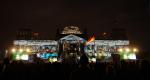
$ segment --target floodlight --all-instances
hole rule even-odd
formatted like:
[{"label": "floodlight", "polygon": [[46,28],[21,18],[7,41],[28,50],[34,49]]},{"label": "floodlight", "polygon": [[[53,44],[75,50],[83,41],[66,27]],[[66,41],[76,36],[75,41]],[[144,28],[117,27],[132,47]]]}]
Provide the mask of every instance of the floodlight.
[{"label": "floodlight", "polygon": [[13,48],[11,51],[14,53],[15,51],[16,53],[16,49]]}]

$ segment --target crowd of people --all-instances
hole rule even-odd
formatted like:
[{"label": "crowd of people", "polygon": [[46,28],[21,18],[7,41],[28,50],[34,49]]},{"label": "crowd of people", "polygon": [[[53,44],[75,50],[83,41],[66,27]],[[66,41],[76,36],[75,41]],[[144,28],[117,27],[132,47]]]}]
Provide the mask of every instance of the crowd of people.
[{"label": "crowd of people", "polygon": [[89,63],[88,59],[86,56],[82,56],[79,62],[80,63],[67,63],[63,62],[45,63],[41,63],[43,62],[37,63],[30,63],[19,61],[14,61],[10,63],[9,63],[8,59],[4,60],[4,64],[0,64],[0,78],[7,79],[19,80],[38,79],[43,79],[41,80],[47,79],[72,80],[112,80],[143,80],[149,78],[150,64],[149,62],[143,60],[129,61],[124,61],[126,60],[121,61],[117,64],[115,64],[112,62],[94,62]]}]

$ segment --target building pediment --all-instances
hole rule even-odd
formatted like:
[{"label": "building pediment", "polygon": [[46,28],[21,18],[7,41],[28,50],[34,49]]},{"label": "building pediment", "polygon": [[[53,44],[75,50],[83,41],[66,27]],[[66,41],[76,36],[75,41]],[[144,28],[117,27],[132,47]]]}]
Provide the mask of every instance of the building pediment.
[{"label": "building pediment", "polygon": [[71,35],[68,35],[62,38],[60,38],[61,41],[66,40],[70,41],[74,41],[75,39],[75,41],[82,40],[86,40],[82,38],[75,35],[69,34]]}]

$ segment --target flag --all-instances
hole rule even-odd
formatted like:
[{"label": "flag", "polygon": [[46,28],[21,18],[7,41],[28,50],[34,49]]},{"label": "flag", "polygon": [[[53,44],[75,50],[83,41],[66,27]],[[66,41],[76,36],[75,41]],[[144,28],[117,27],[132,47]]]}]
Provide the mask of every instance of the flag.
[{"label": "flag", "polygon": [[93,41],[95,41],[95,36],[93,34],[93,36],[89,38],[89,40],[85,43],[87,44]]}]

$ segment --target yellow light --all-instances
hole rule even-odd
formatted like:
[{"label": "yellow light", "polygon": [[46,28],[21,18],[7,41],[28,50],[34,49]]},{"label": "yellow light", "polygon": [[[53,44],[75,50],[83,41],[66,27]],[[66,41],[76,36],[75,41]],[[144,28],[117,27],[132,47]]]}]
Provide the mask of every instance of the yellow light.
[{"label": "yellow light", "polygon": [[29,50],[27,47],[26,52],[30,52],[30,48]]},{"label": "yellow light", "polygon": [[121,48],[117,50],[120,52],[123,52],[123,49]]},{"label": "yellow light", "polygon": [[138,51],[135,47],[133,50],[133,52],[137,52]]},{"label": "yellow light", "polygon": [[104,36],[108,33],[104,32],[103,35]]},{"label": "yellow light", "polygon": [[23,49],[18,50],[21,52],[23,52]]},{"label": "yellow light", "polygon": [[12,49],[12,52],[16,52],[16,49]]},{"label": "yellow light", "polygon": [[130,49],[128,48],[126,48],[126,52],[130,52]]}]

